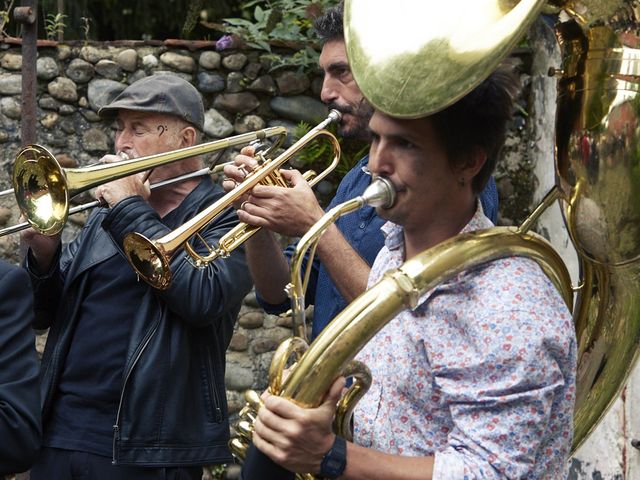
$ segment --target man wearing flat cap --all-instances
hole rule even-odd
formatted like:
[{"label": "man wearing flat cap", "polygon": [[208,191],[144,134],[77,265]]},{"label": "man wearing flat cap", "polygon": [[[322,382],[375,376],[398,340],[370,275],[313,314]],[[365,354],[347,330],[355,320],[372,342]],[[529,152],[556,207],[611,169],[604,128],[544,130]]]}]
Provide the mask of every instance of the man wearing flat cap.
[{"label": "man wearing flat cap", "polygon": [[[180,251],[171,261],[172,282],[166,290],[158,290],[139,280],[122,253],[123,237],[130,232],[138,232],[154,240],[181,225],[222,196],[223,191],[206,176],[151,190],[148,185],[201,168],[201,160],[195,156],[102,185],[95,192],[108,206],[95,210],[76,239],[63,248],[59,237],[46,237],[29,230],[24,235],[29,251],[25,263],[35,289],[36,329],[50,328],[42,363],[43,445],[40,458],[30,473],[32,480],[49,479],[201,479],[202,465],[224,463],[232,460],[227,447],[229,431],[224,379],[225,354],[242,300],[251,286],[242,249],[201,269],[194,268]],[[175,75],[156,75],[136,81],[98,113],[103,117],[116,119],[115,155],[105,155],[103,162],[146,156],[191,146],[199,142],[204,121],[204,109],[200,93],[188,82]],[[218,217],[200,233],[210,243],[214,243],[238,223],[235,213],[227,212]]]}]

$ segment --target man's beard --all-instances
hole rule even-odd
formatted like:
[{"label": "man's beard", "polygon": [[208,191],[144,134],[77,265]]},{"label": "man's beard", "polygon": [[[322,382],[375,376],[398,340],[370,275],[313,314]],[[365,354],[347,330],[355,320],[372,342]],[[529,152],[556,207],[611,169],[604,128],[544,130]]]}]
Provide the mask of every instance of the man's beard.
[{"label": "man's beard", "polygon": [[327,105],[331,109],[335,109],[344,114],[350,114],[355,120],[355,124],[346,125],[342,122],[338,127],[338,131],[339,135],[345,138],[353,138],[365,141],[370,141],[370,133],[368,127],[369,121],[373,113],[373,109],[365,99],[362,99],[356,106],[346,105],[341,105],[334,102]]}]

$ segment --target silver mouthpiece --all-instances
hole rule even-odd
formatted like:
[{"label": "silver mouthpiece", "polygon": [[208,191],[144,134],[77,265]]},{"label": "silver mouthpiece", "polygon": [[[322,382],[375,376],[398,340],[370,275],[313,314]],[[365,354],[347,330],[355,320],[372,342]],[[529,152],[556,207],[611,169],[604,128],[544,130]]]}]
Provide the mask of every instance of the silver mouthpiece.
[{"label": "silver mouthpiece", "polygon": [[362,195],[364,202],[368,205],[385,209],[391,208],[395,204],[396,192],[394,186],[386,177],[377,176],[365,190]]}]

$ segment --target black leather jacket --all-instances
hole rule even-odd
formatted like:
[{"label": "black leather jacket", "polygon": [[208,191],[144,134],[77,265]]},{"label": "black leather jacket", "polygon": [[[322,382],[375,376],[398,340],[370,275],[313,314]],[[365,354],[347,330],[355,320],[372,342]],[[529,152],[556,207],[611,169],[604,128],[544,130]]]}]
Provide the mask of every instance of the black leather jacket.
[{"label": "black leather jacket", "polygon": [[[148,466],[194,465],[226,462],[232,460],[227,447],[229,432],[226,397],[224,385],[225,355],[242,300],[252,287],[243,252],[240,248],[227,259],[219,259],[202,269],[193,268],[181,249],[171,261],[172,283],[168,290],[160,291],[149,287],[134,310],[121,394],[113,440],[113,459],[116,464],[132,464]],[[110,210],[100,209],[92,215],[78,237],[64,249],[51,271],[46,276],[36,276],[29,267],[35,290],[36,328],[51,327],[43,358],[41,373],[44,421],[50,408],[77,320],[77,313],[88,285],[86,272],[113,255],[120,254],[124,234],[137,231],[151,239],[158,238],[189,219],[223,195],[223,191],[208,178],[200,183],[175,210],[165,217],[166,226],[155,211],[140,197],[128,197]],[[203,236],[212,244],[239,222],[234,212],[225,212],[204,229]]]}]

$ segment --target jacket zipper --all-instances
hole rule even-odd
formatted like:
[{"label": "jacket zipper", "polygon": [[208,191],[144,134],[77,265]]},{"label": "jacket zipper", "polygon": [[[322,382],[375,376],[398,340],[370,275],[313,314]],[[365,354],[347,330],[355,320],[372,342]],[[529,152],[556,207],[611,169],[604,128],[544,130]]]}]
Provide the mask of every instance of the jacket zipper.
[{"label": "jacket zipper", "polygon": [[217,390],[215,382],[215,378],[211,359],[210,350],[208,346],[206,350],[207,358],[207,362],[209,370],[210,376],[210,392],[212,400],[214,404],[213,406],[215,411],[215,419],[216,423],[220,423],[222,420],[222,412],[220,406],[220,401]]},{"label": "jacket zipper", "polygon": [[123,400],[128,380],[133,369],[155,333],[159,325],[159,319],[143,340],[141,346],[136,354],[132,363],[125,376],[118,406],[115,424],[113,426],[114,433],[113,444],[113,450],[112,463],[116,465],[116,446],[120,439],[120,433],[119,426]]}]

